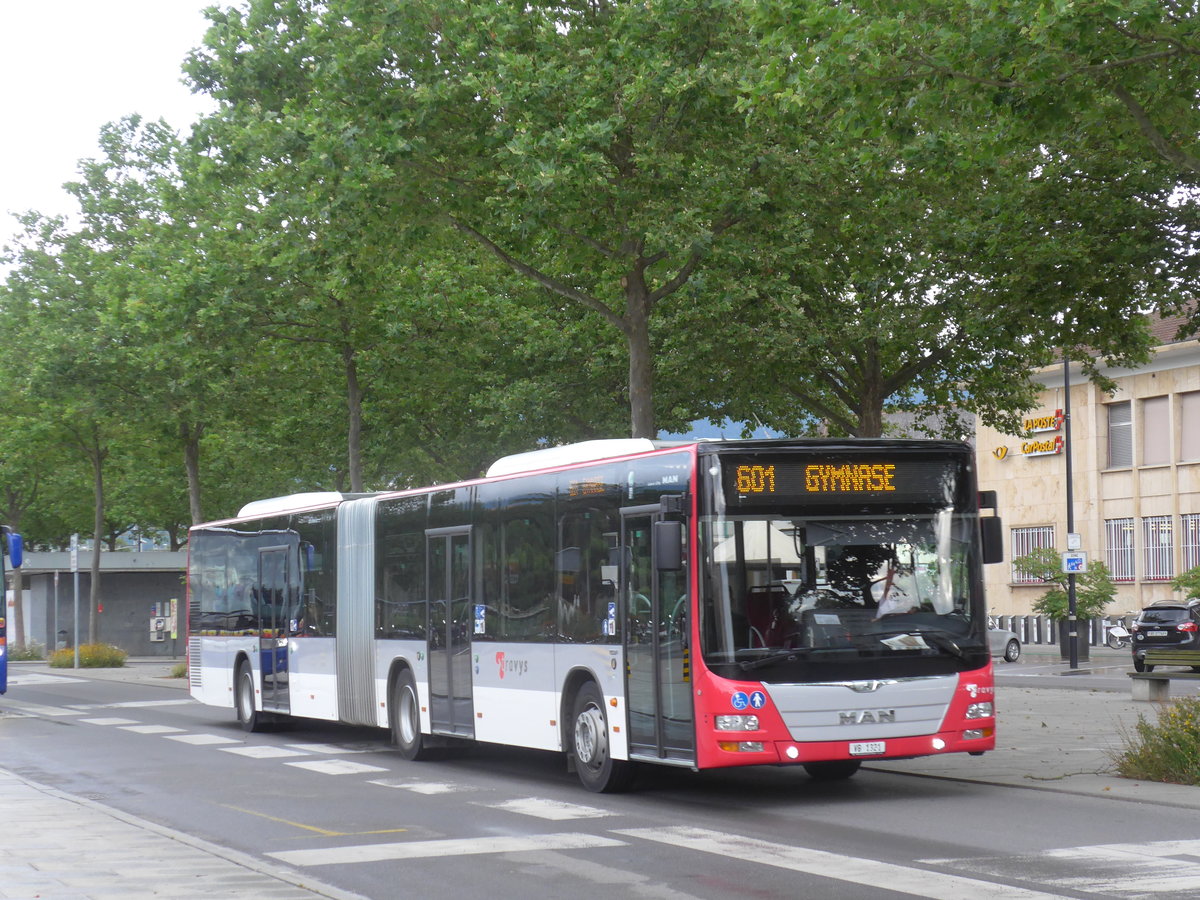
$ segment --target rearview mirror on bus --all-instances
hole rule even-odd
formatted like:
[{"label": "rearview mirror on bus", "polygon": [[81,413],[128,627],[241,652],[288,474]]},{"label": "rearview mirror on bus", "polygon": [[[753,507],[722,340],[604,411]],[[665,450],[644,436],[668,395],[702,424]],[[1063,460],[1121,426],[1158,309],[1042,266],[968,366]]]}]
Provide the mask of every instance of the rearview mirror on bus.
[{"label": "rearview mirror on bus", "polygon": [[986,564],[999,563],[1004,561],[1004,541],[1002,521],[998,516],[979,518],[982,544],[982,561]]},{"label": "rearview mirror on bus", "polygon": [[662,521],[654,523],[654,559],[656,571],[676,571],[683,568],[683,526],[681,522],[675,521]]}]

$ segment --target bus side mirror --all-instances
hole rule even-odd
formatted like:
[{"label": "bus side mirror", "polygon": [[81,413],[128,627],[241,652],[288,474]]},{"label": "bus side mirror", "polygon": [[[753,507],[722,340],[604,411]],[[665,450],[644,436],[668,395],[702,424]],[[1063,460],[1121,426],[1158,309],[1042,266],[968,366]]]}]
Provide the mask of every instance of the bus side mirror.
[{"label": "bus side mirror", "polygon": [[982,560],[984,564],[1000,563],[1004,561],[1004,539],[1002,521],[998,516],[980,518],[980,524],[982,547]]},{"label": "bus side mirror", "polygon": [[677,571],[683,569],[683,553],[682,549],[683,535],[683,526],[681,522],[675,521],[660,521],[654,523],[653,529],[655,569],[659,571]]}]

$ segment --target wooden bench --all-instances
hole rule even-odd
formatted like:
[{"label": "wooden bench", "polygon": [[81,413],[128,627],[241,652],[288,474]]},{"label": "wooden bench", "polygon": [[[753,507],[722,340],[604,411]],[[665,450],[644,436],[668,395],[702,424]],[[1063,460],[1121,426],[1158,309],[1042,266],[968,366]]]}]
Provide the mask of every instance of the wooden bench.
[{"label": "wooden bench", "polygon": [[[1146,652],[1144,660],[1147,671],[1128,673],[1132,681],[1132,699],[1156,702],[1166,702],[1169,698],[1169,683],[1171,679],[1200,679],[1200,650],[1189,650],[1153,649]],[[1168,672],[1150,671],[1162,666],[1181,666],[1193,668],[1191,672]]]}]

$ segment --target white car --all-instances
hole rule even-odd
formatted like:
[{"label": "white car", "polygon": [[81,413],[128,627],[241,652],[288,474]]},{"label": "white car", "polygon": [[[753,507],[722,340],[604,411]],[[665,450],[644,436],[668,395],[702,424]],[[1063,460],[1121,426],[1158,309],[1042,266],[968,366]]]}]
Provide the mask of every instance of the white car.
[{"label": "white car", "polygon": [[988,630],[988,637],[990,649],[992,656],[999,656],[1009,663],[1015,662],[1021,657],[1021,641],[1013,631],[993,628]]}]

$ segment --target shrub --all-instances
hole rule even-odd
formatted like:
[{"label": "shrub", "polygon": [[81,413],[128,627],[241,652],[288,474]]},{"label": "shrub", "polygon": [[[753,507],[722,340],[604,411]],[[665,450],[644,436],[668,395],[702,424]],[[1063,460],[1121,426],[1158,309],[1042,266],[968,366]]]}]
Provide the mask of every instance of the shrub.
[{"label": "shrub", "polygon": [[36,642],[30,642],[21,647],[8,646],[8,658],[12,661],[36,661],[44,659],[44,649],[42,645]]},{"label": "shrub", "polygon": [[1200,785],[1200,696],[1181,699],[1160,709],[1155,723],[1140,715],[1133,736],[1126,736],[1127,747],[1116,759],[1116,770],[1123,777],[1179,784]]},{"label": "shrub", "polygon": [[178,663],[171,669],[171,678],[183,678],[187,676],[188,671],[186,663]]},{"label": "shrub", "polygon": [[[85,644],[79,646],[79,667],[88,668],[123,667],[127,658],[127,653],[119,648],[106,644]],[[74,668],[75,651],[72,647],[55,651],[50,657],[49,666],[59,668]]]}]

